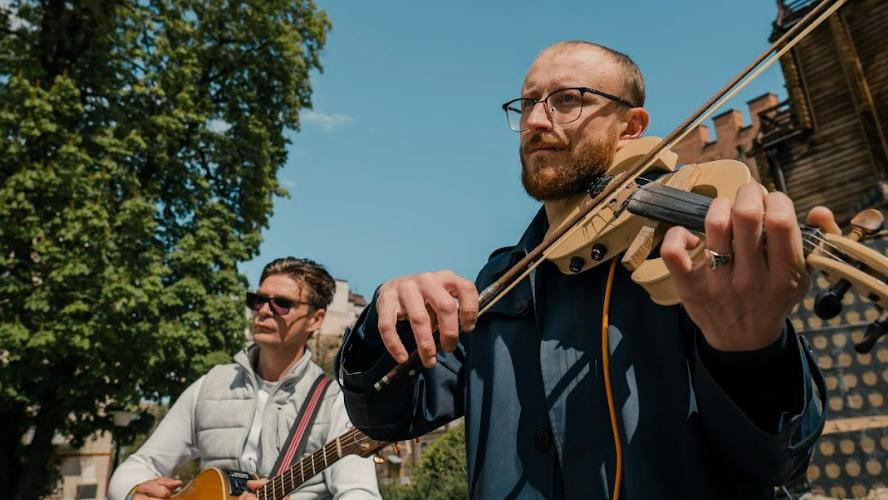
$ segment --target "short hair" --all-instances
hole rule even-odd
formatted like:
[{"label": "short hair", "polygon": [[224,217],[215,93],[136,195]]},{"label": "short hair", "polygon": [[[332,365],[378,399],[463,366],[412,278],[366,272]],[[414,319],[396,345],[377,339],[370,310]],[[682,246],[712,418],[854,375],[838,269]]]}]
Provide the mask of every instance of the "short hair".
[{"label": "short hair", "polygon": [[543,50],[543,52],[568,46],[583,46],[592,47],[600,50],[607,54],[611,59],[619,65],[622,71],[622,75],[623,83],[628,95],[622,97],[627,100],[635,107],[642,107],[645,102],[645,85],[643,76],[637,64],[627,55],[603,45],[592,42],[581,40],[567,40],[552,45]]},{"label": "short hair", "polygon": [[308,288],[310,295],[308,301],[311,306],[316,309],[325,309],[332,302],[335,289],[335,281],[323,266],[310,259],[301,259],[288,256],[271,261],[264,266],[259,282],[260,286],[271,275],[285,275]]}]

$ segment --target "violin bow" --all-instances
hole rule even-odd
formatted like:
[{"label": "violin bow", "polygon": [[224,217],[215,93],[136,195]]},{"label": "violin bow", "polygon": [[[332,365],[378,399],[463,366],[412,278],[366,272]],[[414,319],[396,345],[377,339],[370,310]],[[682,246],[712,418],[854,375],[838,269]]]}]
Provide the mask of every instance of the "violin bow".
[{"label": "violin bow", "polygon": [[[569,238],[580,226],[580,222],[589,214],[609,202],[612,196],[643,173],[657,158],[661,152],[672,147],[772,65],[845,4],[848,0],[823,0],[730,81],[712,96],[629,169],[618,175],[600,192],[561,225],[547,234],[543,241],[518,262],[512,266],[497,280],[479,293],[479,318],[543,262],[547,253]],[[420,365],[419,351],[414,350],[406,362],[395,366],[374,384],[375,390],[380,391],[406,373],[413,376]]]}]

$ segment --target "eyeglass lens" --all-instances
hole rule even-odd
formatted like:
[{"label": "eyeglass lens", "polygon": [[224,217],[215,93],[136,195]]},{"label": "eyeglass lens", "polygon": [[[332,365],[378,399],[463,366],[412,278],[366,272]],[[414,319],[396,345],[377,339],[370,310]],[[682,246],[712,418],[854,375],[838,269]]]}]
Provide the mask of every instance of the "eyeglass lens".
[{"label": "eyeglass lens", "polygon": [[538,102],[543,102],[548,114],[553,123],[562,124],[578,120],[582,111],[582,92],[577,89],[564,89],[552,93],[543,101],[525,98],[514,101],[507,106],[506,110],[510,127],[514,130],[520,132],[528,129],[527,122],[535,107]]},{"label": "eyeglass lens", "polygon": [[252,310],[258,312],[261,308],[263,304],[268,303],[272,312],[278,315],[286,315],[294,305],[293,301],[283,298],[271,297],[261,294],[249,292],[246,295],[247,306]]}]

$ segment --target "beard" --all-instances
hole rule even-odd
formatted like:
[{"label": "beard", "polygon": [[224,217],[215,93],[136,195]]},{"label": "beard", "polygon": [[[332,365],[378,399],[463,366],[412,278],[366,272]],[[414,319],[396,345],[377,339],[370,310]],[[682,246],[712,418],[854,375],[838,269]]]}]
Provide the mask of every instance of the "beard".
[{"label": "beard", "polygon": [[586,191],[598,177],[604,174],[611,165],[616,151],[617,133],[610,133],[602,140],[583,143],[568,151],[569,157],[556,166],[549,157],[536,158],[536,170],[532,171],[528,164],[526,149],[540,144],[553,147],[566,149],[568,145],[559,140],[552,134],[544,132],[531,137],[520,150],[520,156],[522,167],[522,183],[527,193],[535,199],[542,202],[566,198]]}]

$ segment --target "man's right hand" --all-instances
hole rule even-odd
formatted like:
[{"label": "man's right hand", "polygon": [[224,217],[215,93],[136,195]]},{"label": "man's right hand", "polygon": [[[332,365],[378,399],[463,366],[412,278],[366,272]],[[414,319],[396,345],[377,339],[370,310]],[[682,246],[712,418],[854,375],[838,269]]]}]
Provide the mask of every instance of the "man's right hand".
[{"label": "man's right hand", "polygon": [[389,281],[380,286],[377,299],[378,328],[385,347],[398,363],[405,363],[409,356],[396,331],[396,321],[407,319],[410,323],[422,363],[426,368],[436,365],[436,348],[433,331],[438,330],[441,349],[446,352],[452,352],[458,344],[460,328],[467,332],[474,330],[479,308],[478,293],[473,283],[449,271],[436,271],[407,276]]},{"label": "man's right hand", "polygon": [[143,500],[166,499],[170,498],[173,492],[183,484],[181,480],[165,477],[160,477],[138,484],[131,498],[134,500]]}]

